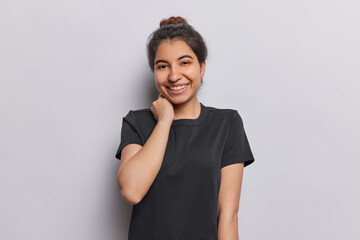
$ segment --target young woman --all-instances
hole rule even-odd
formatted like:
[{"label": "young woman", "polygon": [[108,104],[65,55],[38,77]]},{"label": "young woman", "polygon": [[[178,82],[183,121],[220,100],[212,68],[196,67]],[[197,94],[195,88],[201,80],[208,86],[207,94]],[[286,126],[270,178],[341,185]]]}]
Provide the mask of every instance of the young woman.
[{"label": "young woman", "polygon": [[133,206],[128,240],[216,240],[238,240],[238,212],[243,172],[243,168],[253,162],[254,158],[247,139],[242,120],[237,110],[217,108],[203,105],[197,98],[197,92],[202,83],[206,65],[207,49],[204,41],[200,34],[181,17],[171,17],[160,22],[160,27],[150,35],[147,47],[149,64],[154,74],[155,83],[159,94],[158,99],[152,103],[151,108],[132,110],[123,118],[120,143],[116,155],[120,162],[117,178],[123,198]]}]

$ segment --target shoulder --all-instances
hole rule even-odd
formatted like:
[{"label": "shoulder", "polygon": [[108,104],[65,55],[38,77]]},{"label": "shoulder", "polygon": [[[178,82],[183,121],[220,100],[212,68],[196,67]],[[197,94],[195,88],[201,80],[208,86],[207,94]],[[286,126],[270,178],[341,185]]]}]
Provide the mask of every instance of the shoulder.
[{"label": "shoulder", "polygon": [[139,124],[146,122],[152,122],[156,121],[152,113],[150,108],[143,108],[139,109],[134,109],[130,110],[124,118],[124,120],[128,120]]},{"label": "shoulder", "polygon": [[150,109],[151,108],[143,108],[139,109],[133,109],[129,110],[129,114],[131,114],[133,116],[141,116],[139,117],[147,116],[151,114],[152,116],[152,113]]},{"label": "shoulder", "polygon": [[238,111],[236,109],[230,108],[222,108],[211,106],[206,106],[207,112],[209,115],[210,116],[224,118],[224,117],[228,118],[232,118],[235,115],[239,115]]},{"label": "shoulder", "polygon": [[209,124],[217,125],[221,125],[226,124],[224,125],[228,128],[231,126],[237,126],[241,127],[243,125],[243,121],[237,109],[231,108],[220,108],[212,106],[208,106],[206,107],[207,111],[207,120]]}]

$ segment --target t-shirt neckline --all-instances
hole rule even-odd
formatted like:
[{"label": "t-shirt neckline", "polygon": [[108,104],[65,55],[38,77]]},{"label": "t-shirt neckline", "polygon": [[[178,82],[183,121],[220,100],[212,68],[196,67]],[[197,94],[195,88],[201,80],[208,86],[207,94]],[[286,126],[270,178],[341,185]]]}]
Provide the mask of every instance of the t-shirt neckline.
[{"label": "t-shirt neckline", "polygon": [[172,126],[189,125],[200,125],[206,117],[207,113],[207,111],[206,106],[204,106],[200,101],[201,111],[199,117],[195,119],[181,119],[173,120],[171,127]]}]

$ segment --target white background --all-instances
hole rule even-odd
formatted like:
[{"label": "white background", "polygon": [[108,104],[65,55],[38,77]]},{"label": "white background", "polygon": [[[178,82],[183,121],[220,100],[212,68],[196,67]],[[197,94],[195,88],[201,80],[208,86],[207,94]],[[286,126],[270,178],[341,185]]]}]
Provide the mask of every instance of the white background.
[{"label": "white background", "polygon": [[122,198],[117,185],[116,176],[119,161],[114,157],[119,143],[122,118],[131,109],[150,107],[156,93],[152,73],[147,65],[146,50],[147,37],[157,28],[161,19],[173,16],[184,16],[205,38],[209,51],[204,83],[198,95],[200,101],[207,106],[237,109],[241,115],[255,159],[254,163],[245,169],[239,214],[239,236],[243,240],[359,239],[360,193],[359,161],[360,123],[359,98],[360,86],[360,2],[356,0],[311,0],[213,1],[180,1],[48,0],[17,0],[0,2],[0,189],[0,239],[82,239],[87,240],[110,239],[127,239],[131,208]]}]

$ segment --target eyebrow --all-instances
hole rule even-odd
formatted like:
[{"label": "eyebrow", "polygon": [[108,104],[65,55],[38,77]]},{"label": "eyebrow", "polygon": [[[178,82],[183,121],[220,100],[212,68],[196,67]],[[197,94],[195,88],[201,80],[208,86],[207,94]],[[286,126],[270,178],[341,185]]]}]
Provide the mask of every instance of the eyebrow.
[{"label": "eyebrow", "polygon": [[[180,60],[187,57],[192,59],[194,58],[189,55],[184,55],[180,57],[176,60]],[[156,61],[155,64],[155,65],[160,62],[163,62],[168,63],[168,61],[161,59],[160,59]]]}]

